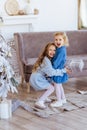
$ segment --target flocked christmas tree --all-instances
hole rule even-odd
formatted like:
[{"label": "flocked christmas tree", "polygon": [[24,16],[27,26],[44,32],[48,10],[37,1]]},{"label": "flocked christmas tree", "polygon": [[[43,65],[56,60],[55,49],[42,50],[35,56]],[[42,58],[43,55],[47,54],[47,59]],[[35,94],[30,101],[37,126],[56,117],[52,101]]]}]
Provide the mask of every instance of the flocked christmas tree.
[{"label": "flocked christmas tree", "polygon": [[17,90],[18,83],[16,79],[15,78],[15,74],[13,70],[11,65],[10,64],[8,60],[8,57],[11,57],[11,53],[10,48],[11,50],[10,45],[9,47],[5,40],[2,36],[1,34],[0,36],[0,98],[2,99],[7,97],[8,93],[9,92],[13,92],[11,93],[17,92],[15,93],[19,92]]}]

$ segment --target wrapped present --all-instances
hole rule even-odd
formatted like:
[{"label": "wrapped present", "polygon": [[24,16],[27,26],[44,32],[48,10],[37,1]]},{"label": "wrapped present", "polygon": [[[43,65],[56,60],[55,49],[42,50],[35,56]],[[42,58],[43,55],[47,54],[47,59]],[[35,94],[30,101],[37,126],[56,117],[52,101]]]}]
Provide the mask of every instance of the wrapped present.
[{"label": "wrapped present", "polygon": [[84,63],[82,59],[72,59],[69,65],[73,72],[74,71],[78,71],[82,72],[82,71],[84,67]]},{"label": "wrapped present", "polygon": [[12,115],[12,104],[11,100],[3,99],[0,103],[0,118],[3,119],[7,119],[11,117]]}]

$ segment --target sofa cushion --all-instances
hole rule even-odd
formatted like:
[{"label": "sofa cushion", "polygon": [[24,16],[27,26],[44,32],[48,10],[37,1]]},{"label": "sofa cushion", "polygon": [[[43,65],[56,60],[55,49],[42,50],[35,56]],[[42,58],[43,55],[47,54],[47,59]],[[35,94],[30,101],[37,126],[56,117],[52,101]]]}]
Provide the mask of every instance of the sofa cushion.
[{"label": "sofa cushion", "polygon": [[[70,68],[70,63],[73,61],[78,62],[79,65],[81,65],[81,62],[79,61],[82,61],[84,65],[82,69],[82,71],[87,69],[87,55],[75,55],[73,56],[69,56],[67,57],[66,66],[69,66]],[[32,68],[37,59],[38,58],[28,58],[26,65],[24,64],[23,68],[24,66],[24,72],[27,74],[31,74],[32,70]],[[73,70],[75,72],[72,72],[72,76],[74,73],[80,72],[81,74],[82,72],[81,73],[79,67],[77,67],[77,64]]]}]

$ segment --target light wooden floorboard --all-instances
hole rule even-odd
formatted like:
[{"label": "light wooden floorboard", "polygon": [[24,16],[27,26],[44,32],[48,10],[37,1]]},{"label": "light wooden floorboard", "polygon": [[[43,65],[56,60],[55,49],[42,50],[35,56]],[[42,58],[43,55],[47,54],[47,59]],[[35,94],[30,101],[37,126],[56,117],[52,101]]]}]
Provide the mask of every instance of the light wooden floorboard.
[{"label": "light wooden floorboard", "polygon": [[[43,130],[41,129],[46,130],[87,130],[87,107],[71,111],[61,113],[52,115],[47,118],[42,118],[35,115],[29,112],[28,112],[20,107],[14,112],[13,111],[12,118],[4,120],[0,120],[0,130]],[[85,78],[81,78],[75,79],[77,78],[71,79],[67,82],[69,83],[64,84],[64,89],[66,94],[74,92],[78,90],[78,89],[82,90],[86,90],[87,92],[87,77],[83,77]],[[13,94],[9,93],[7,97],[12,99],[17,98],[23,100],[27,99],[29,97],[36,97],[36,98],[42,94],[42,92],[35,92],[35,91],[31,89],[31,92],[28,94],[26,90],[26,87],[23,88],[19,87],[19,93],[17,94]]]}]

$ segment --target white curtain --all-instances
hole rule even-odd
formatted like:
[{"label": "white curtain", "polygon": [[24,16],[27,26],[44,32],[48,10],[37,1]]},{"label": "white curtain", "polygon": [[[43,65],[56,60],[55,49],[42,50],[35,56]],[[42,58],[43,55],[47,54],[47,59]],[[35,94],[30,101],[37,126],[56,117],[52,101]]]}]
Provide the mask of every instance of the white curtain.
[{"label": "white curtain", "polygon": [[81,25],[82,27],[87,28],[87,0],[81,0],[80,3],[80,13]]}]

